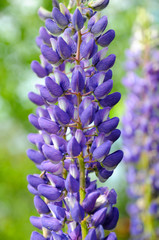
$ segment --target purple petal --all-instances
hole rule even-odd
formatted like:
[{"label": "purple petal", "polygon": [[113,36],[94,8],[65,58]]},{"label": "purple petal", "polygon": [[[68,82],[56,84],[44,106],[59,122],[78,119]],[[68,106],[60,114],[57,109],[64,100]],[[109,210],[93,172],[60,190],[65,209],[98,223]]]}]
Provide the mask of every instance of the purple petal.
[{"label": "purple petal", "polygon": [[87,213],[91,213],[93,210],[97,199],[100,195],[100,192],[96,191],[93,192],[87,195],[87,197],[83,200],[82,205],[84,209]]},{"label": "purple petal", "polygon": [[70,121],[70,116],[60,108],[56,105],[54,105],[53,111],[54,109],[55,116],[60,124],[63,125],[65,125],[69,123]]},{"label": "purple petal", "polygon": [[72,19],[72,23],[75,29],[78,31],[82,29],[84,25],[84,20],[82,15],[78,8],[77,8],[74,13]]},{"label": "purple petal", "polygon": [[44,200],[39,197],[40,196],[35,196],[34,199],[34,203],[35,207],[39,214],[46,214],[50,212],[50,211],[47,205],[44,201]]},{"label": "purple petal", "polygon": [[96,68],[98,71],[106,71],[114,65],[116,58],[117,57],[113,54],[110,55],[106,58],[97,63]]},{"label": "purple petal", "polygon": [[105,239],[106,240],[117,240],[117,237],[115,233],[113,232],[109,234]]},{"label": "purple petal", "polygon": [[108,107],[106,106],[112,107],[118,103],[121,97],[121,94],[118,92],[114,92],[116,93],[113,93],[105,97],[104,99],[100,100],[100,104],[104,107]]},{"label": "purple petal", "polygon": [[108,50],[107,46],[106,48],[104,48],[96,53],[93,57],[92,59],[92,63],[95,67],[99,61],[103,60]]},{"label": "purple petal", "polygon": [[31,224],[35,227],[41,230],[42,230],[42,228],[41,217],[37,217],[31,216],[30,219]]},{"label": "purple petal", "polygon": [[100,72],[99,72],[95,74],[90,78],[89,79],[89,87],[90,91],[93,91],[98,87],[99,83],[103,83],[104,82],[105,74],[106,73]]},{"label": "purple petal", "polygon": [[39,195],[39,193],[34,187],[29,184],[28,183],[27,187],[30,193],[34,195]]},{"label": "purple petal", "polygon": [[107,120],[109,115],[110,109],[111,108],[107,107],[106,108],[99,110],[95,115],[94,122],[95,126],[97,126],[102,123],[102,122]]},{"label": "purple petal", "polygon": [[36,73],[38,77],[42,78],[46,76],[47,74],[46,70],[44,70],[46,69],[42,67],[38,61],[32,61],[31,66],[32,70]]},{"label": "purple petal", "polygon": [[113,40],[115,37],[115,31],[111,29],[112,30],[109,30],[104,34],[98,38],[97,43],[98,44],[103,47],[105,47],[109,45]]},{"label": "purple petal", "polygon": [[113,207],[112,213],[107,217],[103,225],[104,229],[107,230],[111,230],[115,228],[117,224],[119,217],[119,212],[117,208],[115,207]]},{"label": "purple petal", "polygon": [[102,34],[102,33],[105,29],[108,23],[107,17],[105,16],[104,16],[94,24],[91,29],[91,33],[92,33],[97,37]]},{"label": "purple petal", "polygon": [[44,101],[42,97],[39,95],[33,92],[29,92],[28,97],[30,100],[31,101],[35,104],[39,106],[40,106],[44,105]]},{"label": "purple petal", "polygon": [[81,222],[79,221],[83,220],[84,216],[85,215],[84,210],[80,204],[78,204],[80,203],[76,201],[73,208],[70,209],[72,218],[77,222]]},{"label": "purple petal", "polygon": [[41,234],[35,231],[33,232],[32,232],[30,240],[46,240]]},{"label": "purple petal", "polygon": [[94,119],[95,111],[93,104],[90,104],[82,113],[80,116],[81,121],[82,123],[82,127],[84,127],[92,123]]},{"label": "purple petal", "polygon": [[48,76],[45,80],[46,87],[47,87],[50,92],[54,97],[58,97],[62,95],[63,94],[63,90],[62,89],[59,85],[60,84],[58,84],[49,77]]},{"label": "purple petal", "polygon": [[89,229],[88,233],[85,239],[86,240],[97,240],[96,232],[94,228],[90,229]]},{"label": "purple petal", "polygon": [[66,190],[69,192],[73,192],[72,193],[80,191],[79,190],[79,182],[69,173],[67,176],[65,183]]},{"label": "purple petal", "polygon": [[50,93],[46,87],[42,86],[41,88],[40,86],[40,92],[41,96],[45,99],[44,100],[50,103],[56,103],[57,102],[57,98],[53,97],[52,97]]},{"label": "purple petal", "polygon": [[61,162],[54,164],[48,160],[47,161],[43,161],[41,165],[41,166],[43,169],[43,170],[53,173],[57,175],[60,175],[62,173],[63,169],[63,167],[62,162]]},{"label": "purple petal", "polygon": [[114,169],[119,163],[122,159],[123,157],[123,152],[120,150],[117,151],[107,156],[102,162],[103,167],[107,169],[108,170],[114,170]]},{"label": "purple petal", "polygon": [[58,200],[59,196],[60,198],[61,193],[58,189],[49,185],[44,184],[40,184],[38,187],[38,190],[41,195],[45,197],[49,200],[55,201]]},{"label": "purple petal", "polygon": [[74,157],[79,155],[81,151],[81,147],[79,143],[77,141],[75,137],[73,136],[70,141],[69,141],[67,146],[67,150],[70,155]]},{"label": "purple petal", "polygon": [[41,128],[42,129],[48,132],[49,133],[56,133],[58,132],[60,128],[57,124],[58,123],[53,122],[53,121],[43,117],[42,117],[38,119],[39,123],[39,124]]},{"label": "purple petal", "polygon": [[112,89],[113,85],[113,81],[111,80],[107,80],[107,81],[103,83],[95,89],[94,93],[95,95],[98,99],[106,97],[106,96]]},{"label": "purple petal", "polygon": [[50,63],[55,64],[60,61],[60,59],[59,55],[48,46],[46,45],[42,45],[41,47],[41,51],[43,55]]},{"label": "purple petal", "polygon": [[107,4],[108,6],[109,0],[94,0],[96,1],[91,1],[88,5],[89,7],[96,11],[99,11],[104,9],[105,7],[106,9]]},{"label": "purple petal", "polygon": [[52,186],[57,188],[61,190],[63,190],[65,187],[65,182],[63,178],[49,173],[46,173],[47,177],[49,180]]},{"label": "purple petal", "polygon": [[35,189],[36,188],[41,184],[42,184],[46,182],[41,178],[37,176],[32,175],[28,175],[27,178],[27,180],[31,186],[32,185]]},{"label": "purple petal", "polygon": [[61,161],[63,157],[62,153],[58,150],[53,147],[55,146],[44,144],[42,148],[43,151],[45,156],[49,159],[53,161],[55,163],[59,163]]},{"label": "purple petal", "polygon": [[40,36],[44,43],[48,44],[48,45],[52,44],[50,42],[50,38],[52,37],[47,31],[44,27],[40,27],[39,32]]},{"label": "purple petal", "polygon": [[116,128],[119,122],[119,118],[115,117],[113,118],[108,120],[100,124],[98,127],[99,132],[104,132],[106,134],[110,132]]},{"label": "purple petal", "polygon": [[93,153],[93,157],[99,161],[100,162],[107,156],[110,150],[112,143],[112,142],[108,140],[108,141],[105,142],[94,150]]},{"label": "purple petal", "polygon": [[61,220],[60,222],[58,219],[51,217],[47,216],[43,216],[41,219],[42,225],[43,227],[51,231],[55,231],[56,232],[60,230],[61,230],[62,226]]},{"label": "purple petal", "polygon": [[58,8],[54,7],[52,13],[52,15],[55,21],[59,27],[63,29],[64,28],[69,24],[68,19],[60,12]]},{"label": "purple petal", "polygon": [[94,213],[91,220],[92,220],[92,225],[96,227],[98,227],[98,226],[103,224],[106,218],[107,208],[103,208],[99,210]]},{"label": "purple petal", "polygon": [[68,77],[63,73],[57,70],[54,72],[54,75],[57,83],[59,84],[63,91],[67,91],[70,85],[70,82]]},{"label": "purple petal", "polygon": [[63,31],[63,29],[59,28],[57,24],[52,20],[51,19],[47,19],[45,22],[45,25],[49,32],[55,36],[59,36]]},{"label": "purple petal", "polygon": [[28,149],[27,151],[27,155],[33,162],[37,164],[41,164],[45,159],[44,155],[40,152],[32,149]]},{"label": "purple petal", "polygon": [[57,45],[57,49],[58,53],[62,59],[66,60],[67,59],[70,57],[71,57],[72,53],[71,47],[66,43],[62,37],[58,37]]},{"label": "purple petal", "polygon": [[76,92],[81,92],[84,88],[84,78],[80,71],[75,69],[72,74],[71,85],[73,91]]},{"label": "purple petal", "polygon": [[31,113],[28,117],[30,122],[33,126],[39,130],[41,130],[41,129],[38,122],[38,117],[36,115],[32,114]]},{"label": "purple petal", "polygon": [[62,222],[66,216],[66,210],[63,208],[59,206],[57,206],[53,203],[49,203],[48,206],[50,209],[52,213],[52,215],[55,215],[57,219],[61,220]]}]

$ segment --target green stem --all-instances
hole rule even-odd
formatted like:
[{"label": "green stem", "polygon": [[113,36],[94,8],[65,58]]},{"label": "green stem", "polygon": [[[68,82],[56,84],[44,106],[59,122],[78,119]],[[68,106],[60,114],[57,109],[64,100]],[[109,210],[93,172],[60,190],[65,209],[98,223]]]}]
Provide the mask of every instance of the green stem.
[{"label": "green stem", "polygon": [[79,162],[80,174],[80,203],[81,205],[85,197],[85,167],[84,158],[81,156],[78,157]]},{"label": "green stem", "polygon": [[[85,167],[84,158],[82,154],[78,157],[78,158],[80,174],[80,188],[79,192],[80,196],[80,204],[82,204],[82,203],[85,198]],[[80,48],[82,41],[82,36],[81,31],[78,31],[78,42],[77,46],[76,63],[78,65],[80,65]],[[77,102],[78,120],[78,125],[77,129],[79,129],[83,130],[82,127],[82,125],[79,116],[79,106],[82,100],[80,92],[77,96]],[[84,240],[88,233],[88,229],[86,220],[83,220],[81,223],[82,239]],[[80,1],[77,0],[77,6],[81,5],[80,4]]]}]

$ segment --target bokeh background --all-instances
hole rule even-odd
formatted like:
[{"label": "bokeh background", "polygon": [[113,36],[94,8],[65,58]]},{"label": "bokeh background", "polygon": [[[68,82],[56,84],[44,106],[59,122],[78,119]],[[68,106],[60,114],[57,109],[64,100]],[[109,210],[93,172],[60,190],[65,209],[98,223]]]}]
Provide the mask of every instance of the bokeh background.
[{"label": "bokeh background", "polygon": [[[26,175],[36,173],[37,171],[33,163],[26,157],[26,149],[31,146],[27,140],[27,134],[30,132],[36,132],[28,121],[28,114],[35,111],[35,107],[27,98],[28,92],[34,90],[35,83],[43,81],[38,79],[30,68],[31,61],[39,58],[39,51],[35,43],[35,38],[38,34],[38,28],[44,24],[37,16],[37,10],[41,5],[51,11],[52,4],[52,0],[0,0],[0,239],[9,240],[28,240],[33,229],[29,221],[29,217],[36,214],[33,203],[33,196],[27,191],[27,186]],[[122,80],[124,73],[125,50],[130,47],[130,41],[133,27],[138,9],[142,7],[150,13],[157,27],[159,23],[158,10],[159,12],[159,0],[153,0],[149,1],[144,0],[140,1],[136,0],[111,0],[109,6],[104,12],[108,15],[109,23],[109,28],[116,29],[116,39],[111,45],[109,51],[117,55],[117,60],[114,69],[114,86],[113,90],[122,92],[122,99],[112,112],[112,116],[122,117],[124,113],[124,101],[126,97],[126,90],[122,84]],[[118,194],[118,206],[120,210],[120,220],[116,231],[118,235],[118,240],[124,240],[128,239],[128,235],[129,221],[125,210],[127,202],[126,194],[125,167],[123,163],[115,170],[114,176],[104,185],[115,188]],[[122,148],[122,142],[120,139],[114,148]]]}]

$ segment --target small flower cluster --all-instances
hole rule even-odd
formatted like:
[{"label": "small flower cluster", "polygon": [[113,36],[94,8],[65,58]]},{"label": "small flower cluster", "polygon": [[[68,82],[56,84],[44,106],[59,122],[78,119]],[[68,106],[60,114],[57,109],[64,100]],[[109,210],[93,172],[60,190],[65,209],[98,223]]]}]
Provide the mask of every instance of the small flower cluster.
[{"label": "small flower cluster", "polygon": [[158,110],[159,106],[159,52],[156,48],[152,48],[146,45],[146,48],[141,49],[137,52],[133,51],[127,51],[128,60],[126,65],[127,69],[127,75],[123,82],[126,87],[130,90],[126,103],[126,114],[123,119],[123,136],[125,155],[124,159],[128,165],[127,180],[129,185],[128,190],[128,195],[132,202],[128,206],[128,210],[131,220],[130,228],[131,232],[131,239],[142,240],[158,239],[159,229],[156,224],[159,217],[159,199],[158,201],[159,193],[159,114]]},{"label": "small flower cluster", "polygon": [[[40,133],[30,133],[28,137],[30,142],[36,146],[38,150],[29,149],[27,152],[28,157],[35,163],[41,174],[37,174],[29,175],[27,179],[29,183],[28,188],[31,193],[35,195],[34,200],[35,207],[40,215],[38,218],[34,216],[30,218],[31,223],[37,228],[42,230],[42,234],[36,231],[32,233],[31,240],[61,240],[67,239],[78,240],[82,239],[89,240],[117,240],[116,236],[114,232],[109,233],[105,237],[105,230],[110,230],[114,229],[117,223],[119,215],[118,209],[115,207],[117,195],[114,189],[110,190],[106,187],[97,188],[96,180],[91,182],[89,174],[95,172],[98,178],[101,182],[105,182],[112,174],[114,169],[122,159],[123,153],[119,150],[110,154],[112,144],[120,137],[120,130],[116,129],[119,122],[117,117],[109,119],[109,113],[111,109],[120,99],[120,93],[117,92],[109,94],[113,87],[112,72],[110,69],[114,64],[116,56],[112,54],[106,57],[107,47],[115,36],[114,30],[109,30],[104,33],[108,23],[106,15],[100,18],[97,10],[101,10],[108,5],[109,0],[95,1],[91,2],[85,7],[83,3],[77,2],[77,8],[73,14],[61,3],[59,4],[54,0],[52,13],[42,8],[39,9],[39,15],[45,22],[46,27],[41,27],[36,42],[41,51],[41,63],[33,60],[31,67],[38,77],[45,78],[44,83],[36,85],[38,93],[30,92],[28,96],[31,101],[38,106],[35,114],[29,114],[29,121]],[[98,45],[104,48],[98,52]],[[87,23],[87,29],[84,27]]]}]

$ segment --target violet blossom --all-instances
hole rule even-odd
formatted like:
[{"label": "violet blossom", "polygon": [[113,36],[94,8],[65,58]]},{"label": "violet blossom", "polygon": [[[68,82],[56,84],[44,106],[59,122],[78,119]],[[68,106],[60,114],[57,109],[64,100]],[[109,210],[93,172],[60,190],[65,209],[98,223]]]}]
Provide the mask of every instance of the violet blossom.
[{"label": "violet blossom", "polygon": [[[39,216],[29,218],[31,223],[42,232],[34,231],[31,236],[31,240],[56,240],[60,239],[111,240],[117,239],[115,233],[112,232],[105,235],[105,230],[109,231],[115,228],[119,217],[118,209],[115,207],[117,195],[114,189],[109,190],[106,186],[97,188],[97,180],[91,181],[90,174],[94,172],[100,181],[104,182],[112,175],[114,170],[122,159],[123,155],[121,150],[111,153],[111,146],[120,136],[120,130],[116,129],[120,120],[116,117],[110,119],[109,114],[111,109],[120,99],[120,93],[117,92],[109,94],[111,92],[113,85],[111,68],[114,64],[116,56],[112,54],[106,57],[108,46],[115,37],[114,30],[109,30],[105,32],[107,25],[107,16],[100,17],[97,11],[105,8],[108,4],[108,0],[99,0],[84,4],[77,0],[77,8],[72,15],[63,4],[54,0],[52,13],[40,7],[39,12],[40,18],[45,21],[45,27],[41,27],[36,42],[41,51],[41,62],[33,61],[31,65],[33,71],[41,78],[45,78],[40,84],[36,85],[38,93],[30,92],[28,96],[31,101],[37,105],[36,114],[29,114],[29,120],[34,127],[38,130],[38,133],[31,133],[28,137],[29,141],[36,146],[37,150],[29,149],[27,152],[28,157],[34,162],[41,173],[28,176],[28,188],[31,193],[35,195],[34,200],[34,204]],[[100,45],[103,49],[99,50]],[[88,29],[84,26],[87,25]]]},{"label": "violet blossom", "polygon": [[134,38],[134,43],[131,50],[127,51],[127,62],[126,64],[127,74],[123,81],[124,85],[130,90],[126,102],[126,113],[123,119],[123,128],[124,158],[127,165],[127,175],[128,187],[127,192],[130,199],[130,203],[127,208],[130,218],[130,224],[131,240],[142,240],[159,239],[159,233],[158,223],[159,213],[159,204],[158,200],[159,192],[159,132],[159,114],[158,110],[159,104],[159,52],[157,48],[151,45],[154,44],[153,33],[149,30],[151,33],[149,37],[145,34],[149,31],[146,31],[140,25],[138,30],[143,33],[135,36],[143,36],[140,40]]}]

